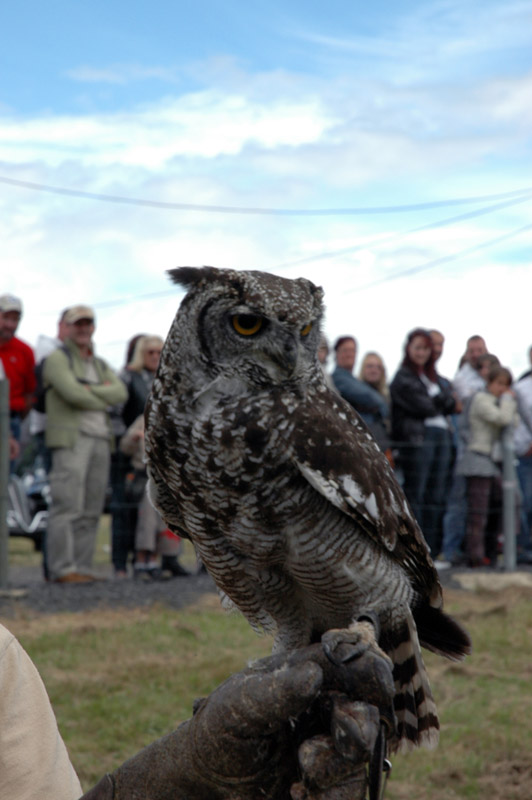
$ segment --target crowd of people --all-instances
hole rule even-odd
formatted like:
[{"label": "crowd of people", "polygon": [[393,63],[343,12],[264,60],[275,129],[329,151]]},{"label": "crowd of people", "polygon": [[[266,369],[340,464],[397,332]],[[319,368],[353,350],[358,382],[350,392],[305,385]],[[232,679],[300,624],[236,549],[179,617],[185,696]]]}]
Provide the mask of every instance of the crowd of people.
[{"label": "crowd of people", "polygon": [[[139,334],[128,341],[124,368],[118,374],[95,353],[93,338],[97,321],[93,309],[84,305],[69,306],[60,316],[56,338],[41,336],[35,350],[15,336],[23,312],[21,299],[6,294],[0,297],[0,367],[10,383],[11,467],[15,469],[25,419],[35,453],[48,472],[51,500],[44,552],[44,577],[58,583],[87,583],[95,580],[92,566],[98,525],[110,486],[111,558],[117,580],[132,575],[144,581],[189,574],[179,561],[181,541],[169,530],[147,499],[144,459],[144,409],[164,345],[160,336]],[[512,429],[519,484],[516,533],[518,562],[532,563],[532,369],[514,382],[511,374],[487,348],[482,336],[471,336],[453,380],[441,376],[436,367],[444,347],[443,333],[418,327],[406,335],[402,363],[389,383],[383,358],[373,350],[365,354],[356,377],[357,342],[354,336],[341,336],[334,344],[335,369],[327,370],[329,346],[324,338],[317,353],[328,385],[355,408],[395,470],[439,569],[452,566],[495,567],[502,548],[501,432]]]},{"label": "crowd of people", "polygon": [[[484,338],[476,334],[470,337],[454,378],[450,380],[437,372],[437,363],[443,352],[444,336],[440,331],[417,328],[407,334],[401,364],[388,385],[384,362],[377,353],[369,352],[363,357],[358,377],[354,373],[358,344],[353,336],[342,336],[334,344],[336,365],[331,374],[335,389],[359,412],[394,467],[439,570],[459,566],[474,568],[496,566],[503,548],[502,493],[503,432],[508,431],[514,446],[517,473],[516,488],[516,542],[518,563],[532,564],[532,369],[514,382],[509,370],[500,364],[498,357],[488,352]],[[324,370],[328,346],[324,340],[320,352]],[[530,347],[529,356],[532,366],[532,351]]]},{"label": "crowd of people", "polygon": [[168,529],[149,502],[145,491],[147,476],[143,462],[144,446],[143,413],[162,350],[163,340],[158,336],[139,334],[128,343],[125,366],[119,375],[96,353],[93,340],[96,318],[93,309],[85,305],[76,305],[64,310],[59,318],[56,338],[41,336],[35,350],[15,336],[23,311],[21,299],[5,294],[0,299],[0,363],[9,382],[11,471],[16,468],[23,428],[28,429],[31,453],[47,471],[51,498],[43,552],[44,578],[59,584],[90,583],[97,579],[93,569],[94,552],[100,520],[110,489],[111,535],[112,561],[116,578],[134,577],[146,581],[187,575],[188,571],[179,563],[180,539]]}]

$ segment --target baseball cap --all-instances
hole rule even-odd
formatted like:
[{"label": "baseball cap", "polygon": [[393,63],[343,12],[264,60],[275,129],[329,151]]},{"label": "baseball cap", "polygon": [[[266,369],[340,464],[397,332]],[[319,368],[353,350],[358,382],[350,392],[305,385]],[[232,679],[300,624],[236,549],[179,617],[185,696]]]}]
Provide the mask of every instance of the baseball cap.
[{"label": "baseball cap", "polygon": [[0,312],[6,313],[11,311],[15,311],[22,315],[22,303],[20,299],[10,294],[5,294],[0,297]]},{"label": "baseball cap", "polygon": [[95,320],[95,315],[93,309],[84,305],[77,305],[69,308],[64,317],[64,322],[68,324],[73,324],[83,319],[87,319],[93,321]]}]

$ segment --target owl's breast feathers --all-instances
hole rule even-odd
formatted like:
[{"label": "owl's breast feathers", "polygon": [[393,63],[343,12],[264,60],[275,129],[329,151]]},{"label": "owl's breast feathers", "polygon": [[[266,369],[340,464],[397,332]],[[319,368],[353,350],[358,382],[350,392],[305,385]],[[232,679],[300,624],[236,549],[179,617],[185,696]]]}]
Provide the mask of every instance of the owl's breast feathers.
[{"label": "owl's breast feathers", "polygon": [[[173,514],[166,508],[166,518],[180,516],[186,528],[193,504],[197,514],[213,515],[221,528],[231,528],[235,514],[258,514],[263,524],[281,523],[281,515],[292,513],[289,496],[295,504],[301,501],[301,493],[311,487],[339,511],[354,521],[353,529],[362,530],[378,548],[384,551],[403,568],[416,592],[438,608],[441,604],[441,588],[424,540],[391,468],[362,421],[349,405],[320,384],[301,394],[281,388],[241,398],[215,391],[203,394],[200,400],[167,398],[159,401],[157,412],[158,426],[148,433],[147,453],[162,481],[172,488],[171,495],[163,492],[165,501],[173,506]],[[281,495],[286,499],[282,507],[278,508]]]}]

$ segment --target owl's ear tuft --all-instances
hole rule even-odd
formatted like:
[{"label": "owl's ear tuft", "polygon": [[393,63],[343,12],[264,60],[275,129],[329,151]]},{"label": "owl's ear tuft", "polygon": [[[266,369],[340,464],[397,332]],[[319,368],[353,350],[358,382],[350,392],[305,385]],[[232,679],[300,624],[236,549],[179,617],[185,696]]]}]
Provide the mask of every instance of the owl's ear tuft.
[{"label": "owl's ear tuft", "polygon": [[192,267],[186,266],[173,269],[167,271],[173,283],[180,285],[187,289],[192,288],[198,285],[203,281],[209,281],[216,277],[219,271],[215,268],[207,266],[203,267]]}]

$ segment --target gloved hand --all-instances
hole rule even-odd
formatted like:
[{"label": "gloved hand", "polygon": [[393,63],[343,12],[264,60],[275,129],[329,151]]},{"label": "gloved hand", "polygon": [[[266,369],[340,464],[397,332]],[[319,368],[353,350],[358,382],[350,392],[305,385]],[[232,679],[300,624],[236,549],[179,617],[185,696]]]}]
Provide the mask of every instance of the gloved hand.
[{"label": "gloved hand", "polygon": [[367,786],[366,767],[383,724],[390,735],[394,725],[392,704],[394,689],[389,662],[370,650],[341,665],[328,659],[321,644],[315,644],[292,652],[263,659],[229,678],[208,697],[196,703],[194,716],[172,733],[153,743],[125,763],[86,794],[80,800],[259,800],[363,800]]}]

